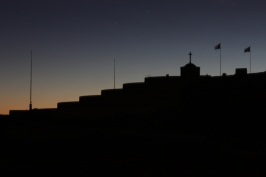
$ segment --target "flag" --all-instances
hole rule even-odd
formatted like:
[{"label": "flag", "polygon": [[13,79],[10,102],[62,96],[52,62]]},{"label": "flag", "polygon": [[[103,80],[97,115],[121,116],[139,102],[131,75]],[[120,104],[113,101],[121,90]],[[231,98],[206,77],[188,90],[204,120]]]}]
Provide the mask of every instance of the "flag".
[{"label": "flag", "polygon": [[245,49],[244,50],[244,54],[246,52],[250,52],[250,47],[249,47]]},{"label": "flag", "polygon": [[220,43],[214,47],[216,51],[216,49],[221,49],[221,43]]}]

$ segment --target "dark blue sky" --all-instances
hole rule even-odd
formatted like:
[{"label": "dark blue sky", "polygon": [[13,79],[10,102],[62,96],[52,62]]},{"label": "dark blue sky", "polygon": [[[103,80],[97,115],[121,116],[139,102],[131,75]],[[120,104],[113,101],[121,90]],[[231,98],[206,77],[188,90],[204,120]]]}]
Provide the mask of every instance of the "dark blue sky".
[{"label": "dark blue sky", "polygon": [[1,24],[0,39],[0,98],[0,113],[7,113],[11,109],[27,109],[29,104],[30,62],[30,51],[33,50],[33,107],[43,108],[48,107],[56,107],[57,102],[66,101],[76,101],[80,95],[88,95],[99,94],[102,89],[113,88],[113,60],[116,59],[116,86],[121,88],[123,83],[132,82],[142,82],[147,75],[158,76],[167,74],[174,75],[180,75],[180,67],[186,64],[189,60],[188,52],[192,52],[192,62],[201,67],[201,74],[219,75],[219,51],[214,49],[215,45],[221,42],[222,50],[222,72],[229,74],[234,74],[236,68],[244,67],[249,69],[249,53],[243,53],[246,47],[251,46],[252,56],[252,72],[261,72],[266,70],[265,50],[266,44],[266,10],[266,1],[260,0],[168,0],[146,0],[145,2],[138,0],[64,0],[60,1],[44,0],[37,0],[33,1],[27,0],[0,1],[0,20]]}]

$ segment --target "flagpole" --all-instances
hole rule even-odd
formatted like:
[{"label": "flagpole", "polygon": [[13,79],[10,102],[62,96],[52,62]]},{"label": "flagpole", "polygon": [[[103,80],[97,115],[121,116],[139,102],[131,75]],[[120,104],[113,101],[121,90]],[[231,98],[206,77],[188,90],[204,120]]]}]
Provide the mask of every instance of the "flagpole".
[{"label": "flagpole", "polygon": [[221,43],[220,43],[214,47],[215,50],[219,49],[220,51],[220,77],[221,75]]},{"label": "flagpole", "polygon": [[251,48],[250,50],[250,75],[251,73]]}]

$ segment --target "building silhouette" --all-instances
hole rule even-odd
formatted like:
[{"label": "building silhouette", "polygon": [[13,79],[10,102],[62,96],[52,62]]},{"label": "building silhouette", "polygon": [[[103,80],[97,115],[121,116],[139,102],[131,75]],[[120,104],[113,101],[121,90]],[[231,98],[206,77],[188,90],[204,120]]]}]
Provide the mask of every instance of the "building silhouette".
[{"label": "building silhouette", "polygon": [[[11,110],[9,116],[1,116],[1,129],[6,138],[10,143],[11,155],[26,162],[29,172],[39,168],[53,174],[61,168],[60,174],[67,174],[73,169],[72,173],[87,174],[98,174],[102,172],[104,177],[114,173],[113,176],[124,170],[123,177],[139,169],[143,175],[143,169],[149,169],[152,164],[156,163],[152,169],[154,176],[171,176],[170,174],[189,176],[195,176],[199,174],[213,176],[225,176],[229,173],[240,177],[243,172],[253,170],[255,175],[266,170],[262,162],[265,158],[266,138],[265,128],[266,124],[265,117],[266,95],[266,72],[248,74],[246,68],[237,68],[234,75],[211,76],[207,75],[200,75],[200,68],[191,62],[191,54],[189,63],[180,68],[181,72],[180,76],[172,76],[168,75],[155,77],[145,77],[144,82],[130,83],[125,83],[121,89],[108,89],[102,90],[100,95],[87,95],[79,97],[79,101],[59,102],[57,108],[47,109],[32,109],[31,111]],[[15,168],[12,164],[8,173],[16,169],[19,173],[24,170],[19,166]],[[45,160],[38,162],[45,167],[40,168],[34,162],[40,157]],[[147,168],[138,168],[144,164]],[[124,164],[129,165],[122,168]],[[15,151],[19,152],[14,156]],[[235,172],[231,173],[232,168]]]},{"label": "building silhouette", "polygon": [[[258,113],[260,108],[265,105],[266,95],[264,89],[266,85],[266,72],[247,74],[247,68],[238,68],[234,75],[213,76],[205,75],[200,75],[200,68],[191,62],[191,52],[189,63],[180,68],[181,76],[170,76],[168,75],[156,77],[146,77],[144,82],[132,83],[127,83],[123,84],[123,88],[117,89],[106,89],[101,91],[101,95],[96,95],[80,96],[79,101],[61,102],[57,103],[57,108],[49,109],[34,109],[32,114],[44,117],[76,118],[76,117],[88,119],[102,118],[126,115],[144,115],[152,113],[156,114],[159,111],[164,112],[173,111],[183,115],[200,116],[206,116],[215,112],[220,113],[215,116],[221,116],[225,113],[230,111],[233,115],[238,113],[238,111],[248,110]],[[10,116],[28,115],[28,111],[14,110],[10,110]]]},{"label": "building silhouette", "polygon": [[190,51],[189,56],[190,54],[190,59],[189,63],[185,65],[186,66],[180,68],[181,73],[181,77],[199,77],[200,75],[200,67],[198,67],[192,63],[191,62],[191,57],[192,53]]}]

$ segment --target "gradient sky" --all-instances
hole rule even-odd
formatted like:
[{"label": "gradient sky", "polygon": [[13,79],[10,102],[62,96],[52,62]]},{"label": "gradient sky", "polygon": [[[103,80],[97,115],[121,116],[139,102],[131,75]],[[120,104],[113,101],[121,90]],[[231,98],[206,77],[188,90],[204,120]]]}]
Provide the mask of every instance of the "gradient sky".
[{"label": "gradient sky", "polygon": [[234,74],[236,68],[249,68],[249,53],[244,53],[244,49],[251,45],[252,57],[252,72],[261,72],[266,70],[266,0],[260,0],[60,0],[1,0],[0,5],[0,91],[0,114],[8,114],[9,110],[20,109],[28,109],[29,102],[30,76],[30,54],[33,50],[33,92],[32,96],[33,108],[55,108],[58,102],[71,101],[78,101],[78,96],[100,94],[102,89],[108,89],[113,88],[113,62],[116,58],[116,87],[121,88],[123,83],[138,82],[143,82],[145,76],[180,75],[180,67],[185,65],[189,60],[188,52],[192,52],[192,62],[201,68],[201,75],[208,74],[214,76],[219,75],[219,50],[214,50],[214,46],[221,42],[222,54],[222,73]]}]

